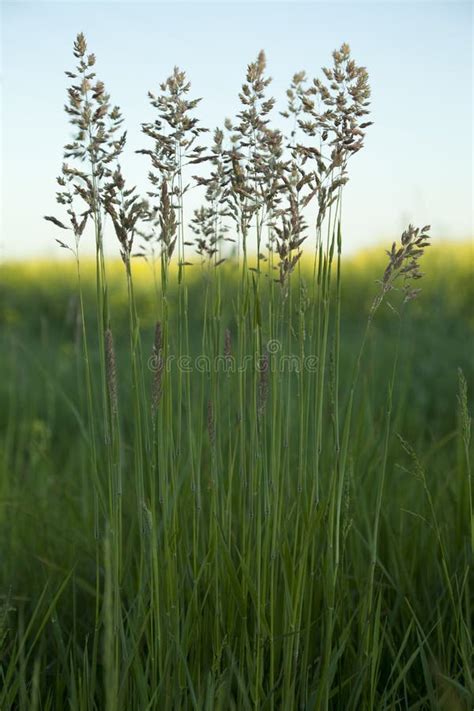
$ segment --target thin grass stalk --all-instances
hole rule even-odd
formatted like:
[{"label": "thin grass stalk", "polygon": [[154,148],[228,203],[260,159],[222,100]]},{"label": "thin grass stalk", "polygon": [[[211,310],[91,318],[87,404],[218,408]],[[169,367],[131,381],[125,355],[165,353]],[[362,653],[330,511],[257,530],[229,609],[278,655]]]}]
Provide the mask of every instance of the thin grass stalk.
[{"label": "thin grass stalk", "polygon": [[114,578],[114,563],[112,559],[112,547],[110,541],[109,532],[104,538],[104,559],[105,573],[104,596],[104,637],[103,644],[105,705],[106,711],[118,711],[119,687],[119,653],[117,619],[116,611],[117,601],[116,597],[117,587]]},{"label": "thin grass stalk", "polygon": [[382,505],[386,476],[392,420],[393,400],[393,394],[396,381],[399,356],[399,348],[402,322],[400,319],[400,325],[392,371],[387,390],[386,417],[381,472],[378,480],[375,507],[375,513],[370,552],[370,562],[369,577],[364,615],[366,621],[363,648],[364,657],[370,660],[371,679],[366,702],[374,708],[376,689],[376,676],[374,666],[374,656],[371,652],[374,637],[377,632],[381,617],[373,612],[374,583],[378,554],[379,534]]},{"label": "thin grass stalk", "polygon": [[463,454],[467,485],[468,513],[470,537],[470,554],[474,557],[474,508],[472,478],[472,472],[470,451],[471,437],[471,419],[468,408],[468,396],[466,379],[461,369],[458,369],[458,378],[459,384],[458,403],[459,437]]},{"label": "thin grass stalk", "polygon": [[100,531],[99,510],[105,506],[105,499],[102,484],[99,477],[98,465],[97,442],[97,436],[95,428],[94,405],[93,395],[92,376],[89,353],[82,284],[80,270],[80,265],[78,253],[76,251],[76,267],[80,309],[81,329],[83,350],[84,368],[86,383],[86,394],[90,443],[90,450],[91,468],[94,481],[94,536],[97,541],[99,539]]}]

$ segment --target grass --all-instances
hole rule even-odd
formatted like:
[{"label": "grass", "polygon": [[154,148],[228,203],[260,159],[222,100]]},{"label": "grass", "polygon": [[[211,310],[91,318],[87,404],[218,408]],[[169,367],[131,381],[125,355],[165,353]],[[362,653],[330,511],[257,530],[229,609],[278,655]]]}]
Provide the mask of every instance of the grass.
[{"label": "grass", "polygon": [[[182,709],[469,709],[472,704],[472,579],[473,522],[468,391],[474,378],[467,345],[473,334],[471,274],[458,255],[472,256],[468,247],[430,248],[422,264],[427,273],[419,299],[413,289],[429,230],[409,228],[387,258],[342,259],[341,202],[349,158],[362,147],[369,92],[366,72],[351,61],[347,44],[335,53],[327,81],[354,87],[334,113],[316,108],[317,98],[331,108],[333,89],[320,82],[306,87],[304,74],[294,75],[287,112],[306,139],[317,133],[325,151],[272,131],[266,122],[272,110],[263,52],[248,68],[237,121],[227,125],[228,145],[217,131],[211,149],[201,148],[186,76],[177,69],[150,99],[162,122],[142,127],[155,146],[144,151],[153,168],[148,203],[127,187],[117,163],[126,141],[118,137],[122,117],[92,73],[95,61],[80,34],[73,49],[78,62],[67,110],[78,135],[64,151],[79,167],[63,166],[58,201],[65,209],[67,223],[48,216],[62,232],[71,225],[71,240],[59,242],[73,253],[69,266],[34,263],[2,265],[2,341],[0,515],[2,609],[0,617],[0,709]],[[184,214],[186,171],[206,161],[212,165],[210,176],[196,180],[205,192],[205,209],[195,214],[197,264],[189,266]],[[104,258],[103,237],[107,219],[119,239],[121,263]],[[88,224],[97,249],[93,264],[78,256]],[[316,200],[316,240],[312,245],[305,210]],[[271,249],[256,256],[247,247],[253,237],[262,249],[268,236]],[[137,243],[148,264],[131,258]],[[223,242],[236,238],[230,255]]]},{"label": "grass", "polygon": [[[3,373],[2,398],[2,546],[7,552],[1,574],[5,608],[3,662],[12,665],[21,639],[20,615],[34,624],[24,643],[33,652],[7,684],[13,708],[21,674],[29,707],[35,668],[38,688],[46,708],[47,688],[58,685],[52,708],[60,708],[84,674],[98,674],[98,689],[75,703],[80,708],[102,707],[104,664],[106,568],[103,533],[96,529],[80,351],[77,333],[74,269],[26,263],[2,266]],[[368,659],[377,649],[376,699],[373,706],[408,708],[416,705],[451,708],[451,697],[467,709],[469,657],[467,580],[461,576],[468,559],[467,485],[460,424],[456,414],[456,365],[462,365],[473,383],[466,340],[471,331],[468,289],[452,290],[445,269],[461,284],[469,272],[447,247],[438,255],[435,247],[425,266],[430,273],[401,343],[400,369],[381,514],[376,585],[381,640],[369,644]],[[216,422],[216,449],[221,529],[210,531],[211,481],[202,486],[199,539],[194,544],[191,512],[196,509],[195,493],[181,480],[176,511],[179,542],[171,589],[162,589],[166,572],[157,558],[154,562],[165,641],[161,654],[168,654],[170,708],[191,703],[184,659],[192,648],[191,677],[199,708],[207,697],[224,708],[234,693],[237,707],[252,704],[252,645],[258,644],[254,571],[263,554],[248,546],[244,560],[239,549],[250,536],[236,454],[237,376],[221,375],[220,421]],[[386,367],[396,342],[396,317],[386,308],[371,338],[362,372],[344,500],[344,553],[338,588],[337,631],[334,707],[346,705],[368,671],[357,668],[363,631],[363,601],[370,569],[370,541],[383,455]],[[294,600],[303,600],[310,623],[304,626],[303,654],[316,665],[324,616],[324,544],[328,525],[323,513],[310,519],[297,486],[299,461],[298,421],[294,419],[289,436],[296,442],[293,457],[281,441],[278,453],[267,452],[276,481],[281,475],[285,502],[279,513],[275,553],[267,551],[267,561],[277,561],[278,578],[273,591],[273,623],[281,636],[273,653],[275,685],[289,661],[282,656],[294,653]],[[137,559],[140,544],[150,546],[150,532],[137,529],[130,444],[133,428],[126,326],[122,319],[127,285],[117,263],[109,272],[110,306],[116,317],[117,376],[122,423],[125,518],[122,613],[128,620],[122,643],[135,660],[126,674],[121,666],[123,708],[146,708],[152,697],[151,685],[138,693],[135,664],[148,676],[154,627],[148,627],[151,612],[149,571]],[[354,295],[342,312],[343,333],[342,364],[353,362],[379,267],[369,255],[344,262],[343,290]],[[194,467],[209,478],[213,462],[206,422],[208,374],[191,373]],[[154,307],[150,292],[153,281],[141,267],[135,285],[144,342],[152,352]],[[200,353],[202,324],[202,284],[199,272],[189,280],[191,354]],[[294,688],[286,691],[288,700],[304,693],[307,705],[318,688],[316,667],[312,682],[295,675]],[[83,281],[86,310],[94,311],[94,269],[84,266]],[[172,474],[185,480],[191,469],[188,452],[168,460]],[[156,530],[156,555],[163,561],[164,534],[156,511],[147,525]],[[238,290],[238,279],[227,278],[222,300],[232,304]],[[281,418],[271,386],[265,417]],[[305,551],[309,543],[318,546],[313,574]],[[270,641],[262,636],[264,664],[270,664]],[[181,629],[173,634],[168,616],[174,610]],[[183,681],[177,682],[173,665],[184,668]],[[179,423],[175,412],[170,415],[175,438]],[[197,575],[194,583],[190,553],[196,556]],[[231,310],[223,319],[234,331]],[[312,460],[304,441],[302,459]],[[235,656],[244,643],[243,662]],[[146,377],[151,399],[152,372]],[[218,575],[212,569],[219,550]],[[460,666],[463,643],[466,668]],[[90,360],[99,363],[95,347]],[[93,634],[97,627],[95,663]],[[60,661],[58,644],[67,656]]]}]

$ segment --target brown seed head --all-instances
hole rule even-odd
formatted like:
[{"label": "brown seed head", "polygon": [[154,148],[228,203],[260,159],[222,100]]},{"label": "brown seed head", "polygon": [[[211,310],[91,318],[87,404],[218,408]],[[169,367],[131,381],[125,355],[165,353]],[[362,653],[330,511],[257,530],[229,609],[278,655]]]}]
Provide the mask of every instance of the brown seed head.
[{"label": "brown seed head", "polygon": [[267,402],[269,385],[269,355],[266,351],[260,360],[259,367],[258,398],[257,401],[257,412],[259,419],[263,416],[265,412]]},{"label": "brown seed head", "polygon": [[155,328],[155,335],[153,347],[153,359],[152,357],[153,369],[152,398],[152,414],[155,419],[162,396],[162,390],[163,384],[162,379],[164,367],[164,361],[162,351],[163,344],[162,341],[162,327],[161,322],[157,321]]},{"label": "brown seed head", "polygon": [[216,440],[216,434],[214,413],[213,404],[211,399],[209,399],[207,405],[207,428],[209,439],[210,444],[212,449],[214,449]]},{"label": "brown seed head", "polygon": [[114,415],[116,415],[118,410],[117,395],[116,367],[116,363],[114,346],[112,332],[109,328],[104,333],[105,339],[106,373],[108,393],[111,410]]}]

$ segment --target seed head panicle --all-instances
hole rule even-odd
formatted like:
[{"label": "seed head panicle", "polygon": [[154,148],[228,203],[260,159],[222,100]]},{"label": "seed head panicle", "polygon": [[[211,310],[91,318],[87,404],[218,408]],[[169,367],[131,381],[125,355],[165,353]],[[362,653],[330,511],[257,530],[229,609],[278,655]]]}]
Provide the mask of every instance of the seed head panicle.
[{"label": "seed head panicle", "polygon": [[119,107],[110,105],[110,95],[106,93],[104,82],[97,80],[93,67],[96,61],[94,53],[87,55],[87,44],[84,35],[79,33],[74,44],[74,55],[79,61],[74,71],[67,71],[65,75],[76,81],[68,88],[68,102],[64,108],[77,132],[73,141],[65,146],[64,157],[82,160],[89,160],[93,163],[95,178],[100,180],[107,171],[107,166],[119,156],[123,149],[126,138],[124,133],[117,137],[117,133],[123,122]]},{"label": "seed head panicle", "polygon": [[[372,124],[364,118],[369,112],[370,87],[366,68],[357,65],[351,57],[349,45],[344,43],[339,50],[333,51],[333,67],[322,69],[324,79],[316,78],[307,86],[304,72],[297,73],[288,92],[288,109],[283,115],[294,120],[291,144],[294,160],[302,172],[306,193],[302,201],[304,207],[316,198],[318,205],[317,227],[320,228],[330,207],[337,199],[340,190],[348,180],[347,171],[348,159],[362,148],[366,128]],[[296,126],[305,137],[315,139],[312,145],[295,141]]]},{"label": "seed head panicle", "polygon": [[113,336],[110,328],[105,330],[105,340],[106,372],[107,386],[112,414],[116,415],[118,411],[117,384],[116,373],[116,363]]},{"label": "seed head panicle", "polygon": [[213,403],[210,398],[207,403],[207,430],[210,444],[212,449],[216,448],[215,447],[216,441],[216,432],[214,410]]},{"label": "seed head panicle", "polygon": [[397,284],[401,282],[401,288],[404,294],[404,303],[416,298],[421,290],[420,288],[414,288],[413,283],[421,279],[423,275],[420,269],[420,260],[426,248],[430,246],[429,225],[424,226],[421,230],[410,224],[402,234],[399,246],[394,241],[391,248],[387,253],[389,260],[382,279],[378,282],[381,286],[381,291],[374,301],[372,307],[373,313],[383,301],[387,293],[397,288]]},{"label": "seed head panicle", "polygon": [[225,126],[229,136],[230,146],[223,154],[224,174],[226,178],[226,190],[224,194],[228,213],[234,222],[238,233],[246,234],[255,215],[260,212],[260,221],[273,211],[279,200],[279,179],[284,169],[283,150],[283,137],[281,131],[270,128],[270,116],[275,104],[275,98],[267,96],[266,92],[272,80],[266,74],[266,56],[261,50],[256,60],[248,65],[246,79],[239,94],[241,108],[234,121],[226,120]]},{"label": "seed head panicle", "polygon": [[228,206],[228,177],[225,172],[224,159],[224,132],[217,127],[214,132],[213,142],[209,155],[202,158],[211,163],[212,168],[208,177],[198,176],[193,176],[196,185],[205,188],[205,204],[199,209],[194,211],[194,216],[190,225],[191,229],[197,236],[194,242],[197,252],[202,258],[213,259],[215,265],[225,260],[219,258],[221,244],[225,241],[235,242],[233,238],[227,237],[228,227],[225,223],[225,219],[232,216]]},{"label": "seed head panicle", "polygon": [[459,386],[457,399],[458,401],[458,406],[459,420],[462,437],[467,451],[469,449],[471,438],[471,418],[468,406],[468,392],[466,379],[462,370],[458,367],[458,382]]},{"label": "seed head panicle", "polygon": [[211,262],[218,252],[218,241],[221,236],[216,228],[215,219],[215,213],[211,207],[202,206],[194,211],[194,216],[190,224],[190,229],[196,236],[194,243],[196,251],[202,258]]},{"label": "seed head panicle", "polygon": [[151,169],[148,174],[151,190],[147,193],[152,202],[148,209],[147,220],[151,229],[143,238],[145,251],[153,250],[154,244],[158,244],[166,264],[170,259],[175,247],[180,214],[183,202],[183,198],[190,185],[182,185],[182,173],[183,167],[203,162],[209,158],[205,153],[206,149],[198,143],[200,136],[208,130],[199,125],[199,120],[194,115],[194,111],[202,99],[189,99],[191,85],[184,72],[175,66],[172,73],[161,85],[159,94],[147,92],[152,107],[157,110],[158,118],[152,123],[142,123],[142,132],[153,141],[153,147],[136,151],[148,156],[151,164]]},{"label": "seed head panicle", "polygon": [[260,360],[259,367],[258,392],[257,397],[257,414],[259,418],[262,418],[265,412],[268,397],[269,383],[269,371],[270,361],[268,352],[265,352]]},{"label": "seed head panicle", "polygon": [[279,258],[278,266],[279,278],[275,280],[283,287],[288,285],[288,279],[302,256],[302,246],[307,237],[306,232],[307,226],[302,214],[299,201],[298,188],[294,180],[285,176],[283,182],[286,192],[287,206],[274,211],[274,219],[270,224],[274,234],[273,241],[273,246]]},{"label": "seed head panicle", "polygon": [[163,373],[164,369],[163,348],[163,335],[161,322],[158,321],[155,326],[155,334],[153,346],[152,366],[153,366],[152,400],[152,416],[155,418],[162,397],[163,385]]},{"label": "seed head panicle", "polygon": [[64,161],[61,174],[57,179],[59,190],[56,194],[56,201],[65,207],[69,226],[53,216],[44,218],[62,229],[71,230],[74,236],[75,248],[60,240],[57,240],[61,247],[70,249],[77,254],[79,241],[84,231],[89,217],[97,221],[104,205],[105,193],[105,181],[112,176],[115,164],[123,150],[126,142],[126,133],[121,131],[123,120],[119,107],[111,105],[110,96],[106,91],[104,83],[96,78],[94,67],[96,59],[94,54],[87,54],[87,42],[82,32],[76,36],[73,52],[78,62],[73,71],[66,71],[66,76],[74,81],[67,91],[67,102],[64,107],[74,131],[73,140],[64,146]]},{"label": "seed head panicle", "polygon": [[104,196],[104,207],[107,213],[111,217],[115,233],[121,246],[120,253],[127,270],[130,270],[130,261],[133,243],[137,228],[138,221],[145,216],[146,208],[145,204],[136,193],[136,187],[127,188],[120,166],[116,167],[105,187]]}]

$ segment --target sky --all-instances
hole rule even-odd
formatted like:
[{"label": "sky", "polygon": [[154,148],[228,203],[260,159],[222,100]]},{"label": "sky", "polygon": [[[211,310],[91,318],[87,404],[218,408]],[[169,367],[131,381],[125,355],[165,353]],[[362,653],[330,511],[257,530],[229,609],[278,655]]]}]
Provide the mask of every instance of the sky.
[{"label": "sky", "polygon": [[[192,83],[192,97],[203,97],[197,114],[205,127],[213,128],[238,111],[238,93],[248,64],[264,48],[278,109],[284,109],[286,90],[294,73],[304,68],[310,77],[320,75],[320,68],[331,63],[331,51],[348,41],[355,60],[368,68],[372,90],[372,121],[363,150],[351,160],[343,210],[345,251],[351,252],[395,238],[409,221],[420,226],[430,223],[434,240],[471,238],[473,209],[472,3],[468,2],[379,2],[313,2],[258,0],[251,2],[125,2],[110,0],[106,2],[18,2],[1,2],[1,208],[0,259],[64,256],[55,241],[57,230],[41,216],[63,214],[55,201],[56,179],[62,163],[63,146],[72,136],[63,108],[68,82],[63,70],[74,68],[72,45],[77,32],[83,31],[97,59],[96,72],[125,116],[129,142],[121,163],[126,179],[146,191],[147,158],[134,152],[150,144],[140,131],[140,124],[153,118],[146,91],[155,91],[176,65],[185,70]],[[119,254],[113,235],[107,237],[107,251]],[[198,204],[196,192],[187,203],[187,217]],[[83,253],[94,248],[89,235],[82,246]]]}]

